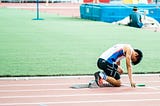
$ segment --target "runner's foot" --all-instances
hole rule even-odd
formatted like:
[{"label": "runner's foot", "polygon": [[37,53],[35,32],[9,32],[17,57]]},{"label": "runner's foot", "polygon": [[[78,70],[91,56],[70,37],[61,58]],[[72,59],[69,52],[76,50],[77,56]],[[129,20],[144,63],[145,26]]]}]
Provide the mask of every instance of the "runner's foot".
[{"label": "runner's foot", "polygon": [[100,71],[99,71],[95,73],[94,72],[95,80],[96,82],[99,87],[102,87],[103,85],[103,80],[100,76],[99,73],[100,75]]}]

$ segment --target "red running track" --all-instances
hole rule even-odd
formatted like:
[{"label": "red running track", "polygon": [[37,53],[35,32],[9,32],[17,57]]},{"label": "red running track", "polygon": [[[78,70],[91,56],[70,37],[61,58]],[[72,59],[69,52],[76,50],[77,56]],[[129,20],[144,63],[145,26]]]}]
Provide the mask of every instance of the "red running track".
[{"label": "red running track", "polygon": [[158,74],[154,74],[156,75],[134,75],[134,79],[136,83],[145,83],[146,85],[145,87],[141,87],[133,88],[129,87],[128,77],[126,75],[122,76],[122,80],[123,86],[119,87],[115,87],[95,88],[90,88],[76,89],[70,88],[73,84],[77,84],[88,83],[89,81],[95,79],[91,76],[86,76],[64,77],[45,77],[33,78],[35,77],[29,78],[14,78],[10,79],[6,78],[0,78],[0,106],[71,106],[114,106],[118,105],[123,106],[159,106],[160,104],[160,78]]}]

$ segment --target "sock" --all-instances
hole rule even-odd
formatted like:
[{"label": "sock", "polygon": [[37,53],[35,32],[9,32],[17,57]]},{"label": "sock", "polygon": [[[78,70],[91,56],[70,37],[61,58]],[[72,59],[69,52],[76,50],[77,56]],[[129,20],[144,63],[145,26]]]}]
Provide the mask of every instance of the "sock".
[{"label": "sock", "polygon": [[102,79],[105,80],[107,79],[107,75],[103,72],[100,72],[99,74]]}]

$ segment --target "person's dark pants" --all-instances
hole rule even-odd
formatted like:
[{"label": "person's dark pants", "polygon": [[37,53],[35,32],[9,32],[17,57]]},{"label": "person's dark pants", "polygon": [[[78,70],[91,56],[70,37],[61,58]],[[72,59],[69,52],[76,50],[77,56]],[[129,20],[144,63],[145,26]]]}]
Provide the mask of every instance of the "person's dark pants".
[{"label": "person's dark pants", "polygon": [[116,64],[111,64],[105,60],[101,58],[99,58],[97,62],[97,65],[99,69],[103,70],[106,74],[107,75],[113,77],[117,80],[121,79],[120,78],[120,75],[117,70],[118,69],[118,65]]},{"label": "person's dark pants", "polygon": [[132,27],[141,28],[143,27],[143,23],[128,23],[128,26]]}]

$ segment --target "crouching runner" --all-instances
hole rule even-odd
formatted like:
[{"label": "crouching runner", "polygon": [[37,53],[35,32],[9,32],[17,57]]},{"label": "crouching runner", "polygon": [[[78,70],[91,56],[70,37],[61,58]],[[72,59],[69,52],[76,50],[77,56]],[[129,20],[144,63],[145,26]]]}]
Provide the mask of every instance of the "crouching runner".
[{"label": "crouching runner", "polygon": [[94,72],[95,80],[98,86],[102,87],[103,85],[103,80],[107,81],[108,82],[114,86],[119,87],[121,86],[120,76],[123,72],[124,71],[120,65],[121,60],[125,58],[126,60],[126,65],[129,79],[131,86],[131,87],[135,87],[135,84],[132,78],[132,65],[135,65],[141,62],[143,56],[142,52],[138,49],[134,49],[128,44],[117,44],[107,50],[100,56],[98,60],[97,65],[99,69],[104,70],[102,71],[103,72],[99,71],[95,73]]}]

